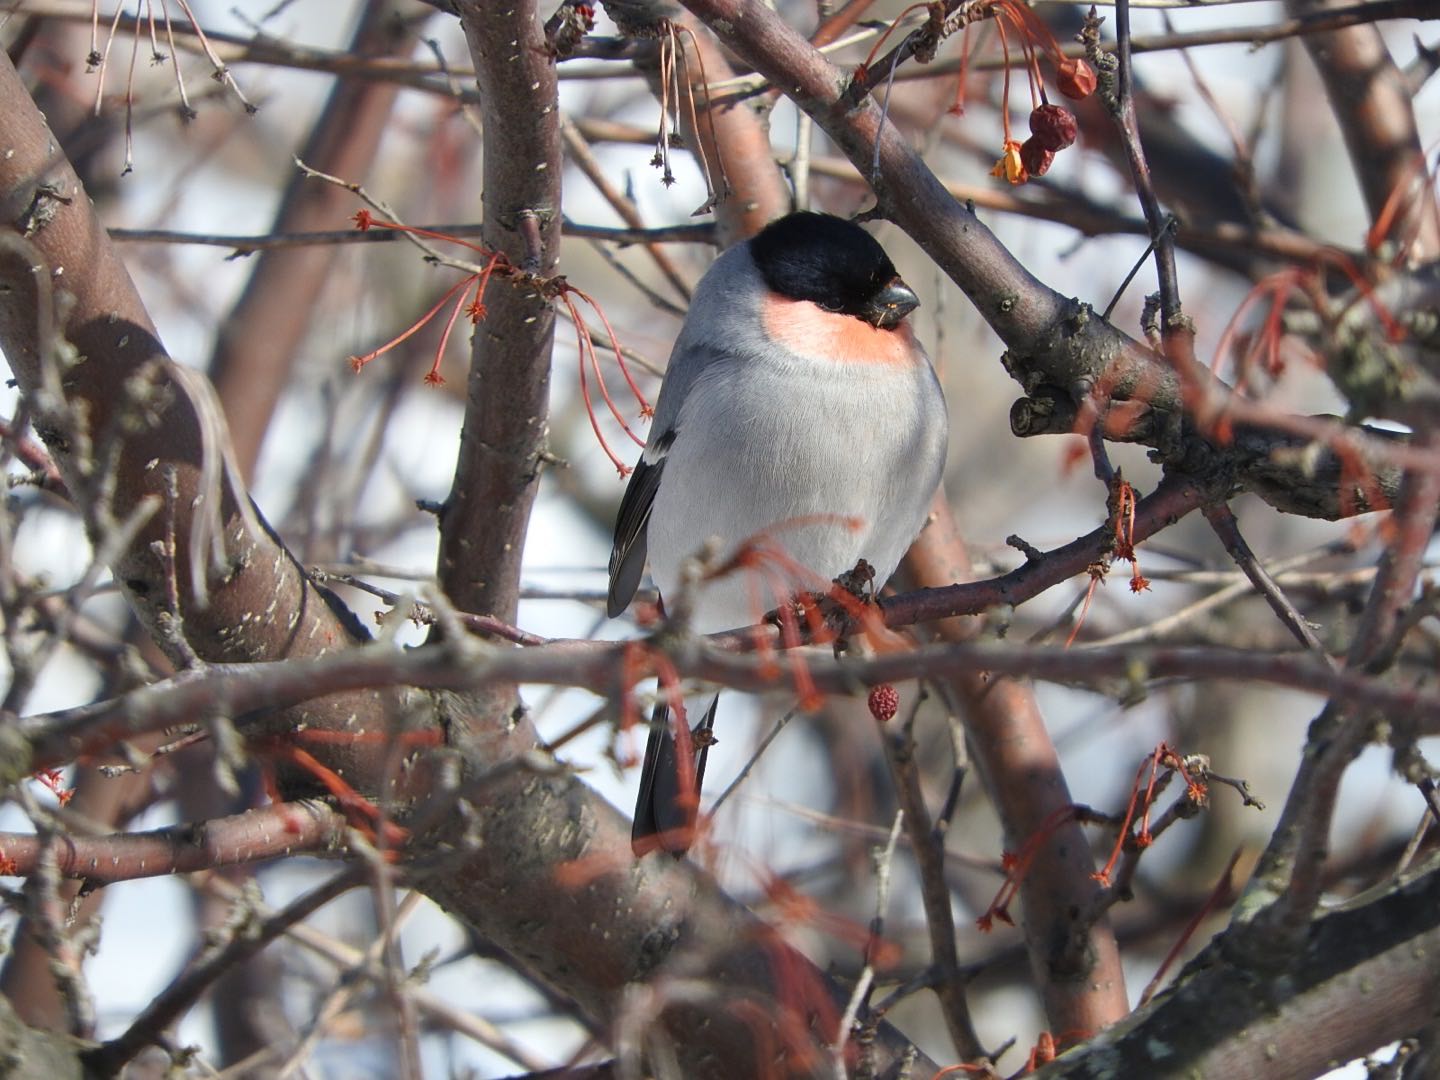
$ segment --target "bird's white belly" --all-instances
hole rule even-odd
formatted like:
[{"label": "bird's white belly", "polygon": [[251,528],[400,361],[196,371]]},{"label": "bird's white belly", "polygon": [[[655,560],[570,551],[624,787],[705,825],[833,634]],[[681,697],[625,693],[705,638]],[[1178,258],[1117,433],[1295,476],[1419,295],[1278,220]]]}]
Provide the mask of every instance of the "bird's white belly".
[{"label": "bird's white belly", "polygon": [[[774,375],[752,381],[719,378],[696,384],[683,412],[647,528],[653,578],[669,605],[675,606],[684,561],[718,537],[720,554],[708,565],[717,569],[742,550],[748,564],[701,583],[693,595],[693,627],[702,633],[753,623],[796,590],[822,590],[863,557],[877,570],[877,585],[890,575],[923,523],[942,468],[945,442],[943,401],[927,364],[923,372],[833,372],[822,382],[810,372]],[[702,411],[706,424],[687,423],[693,406]]]}]

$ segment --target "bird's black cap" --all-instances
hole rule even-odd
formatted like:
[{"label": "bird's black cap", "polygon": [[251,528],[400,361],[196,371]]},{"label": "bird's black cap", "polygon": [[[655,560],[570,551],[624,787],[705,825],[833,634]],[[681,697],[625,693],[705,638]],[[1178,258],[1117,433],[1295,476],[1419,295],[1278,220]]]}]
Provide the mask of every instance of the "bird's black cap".
[{"label": "bird's black cap", "polygon": [[[899,279],[896,268],[880,244],[859,225],[833,215],[804,211],[796,212],[771,223],[750,241],[751,253],[768,287],[786,298],[812,302],[826,309],[850,315],[881,325],[893,325],[918,303]],[[896,303],[896,286],[910,298]]]}]

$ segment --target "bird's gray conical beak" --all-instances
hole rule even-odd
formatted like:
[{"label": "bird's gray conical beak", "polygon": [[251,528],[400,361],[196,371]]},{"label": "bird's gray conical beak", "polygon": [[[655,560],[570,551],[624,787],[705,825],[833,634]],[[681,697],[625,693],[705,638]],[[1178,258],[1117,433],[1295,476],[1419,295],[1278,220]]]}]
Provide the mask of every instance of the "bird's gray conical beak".
[{"label": "bird's gray conical beak", "polygon": [[912,311],[919,306],[920,301],[914,291],[897,276],[875,296],[867,307],[865,318],[875,326],[886,329],[896,326]]}]

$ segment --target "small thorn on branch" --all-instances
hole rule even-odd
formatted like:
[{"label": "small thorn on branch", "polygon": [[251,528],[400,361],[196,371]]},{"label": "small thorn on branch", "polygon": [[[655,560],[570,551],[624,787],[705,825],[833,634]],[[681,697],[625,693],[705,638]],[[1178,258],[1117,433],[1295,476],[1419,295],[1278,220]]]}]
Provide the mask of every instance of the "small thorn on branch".
[{"label": "small thorn on branch", "polygon": [[544,248],[539,214],[535,210],[528,209],[518,212],[516,227],[525,245],[525,253],[523,257],[521,267],[524,272],[538,276],[542,273]]}]

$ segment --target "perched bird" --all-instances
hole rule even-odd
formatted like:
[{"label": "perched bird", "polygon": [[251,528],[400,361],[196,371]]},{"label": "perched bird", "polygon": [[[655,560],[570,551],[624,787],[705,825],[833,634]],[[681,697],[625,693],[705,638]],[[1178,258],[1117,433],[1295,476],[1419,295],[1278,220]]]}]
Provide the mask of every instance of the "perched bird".
[{"label": "perched bird", "polygon": [[[795,592],[821,589],[865,559],[875,571],[875,588],[884,584],[923,525],[944,466],[948,417],[938,379],[905,318],[919,303],[879,243],[858,225],[831,215],[797,211],[722,254],[700,281],[671,356],[646,445],[621,501],[609,569],[608,615],[615,618],[628,606],[640,581],[647,553],[661,599],[678,597],[684,562],[718,540],[717,566],[757,536],[785,554],[759,569],[740,569],[698,582],[691,595],[691,628],[706,633],[752,624]],[[658,848],[682,855],[693,838],[705,749],[716,705],[713,699],[695,733],[696,757],[683,769],[664,704],[652,717],[632,838],[637,854]]]}]

